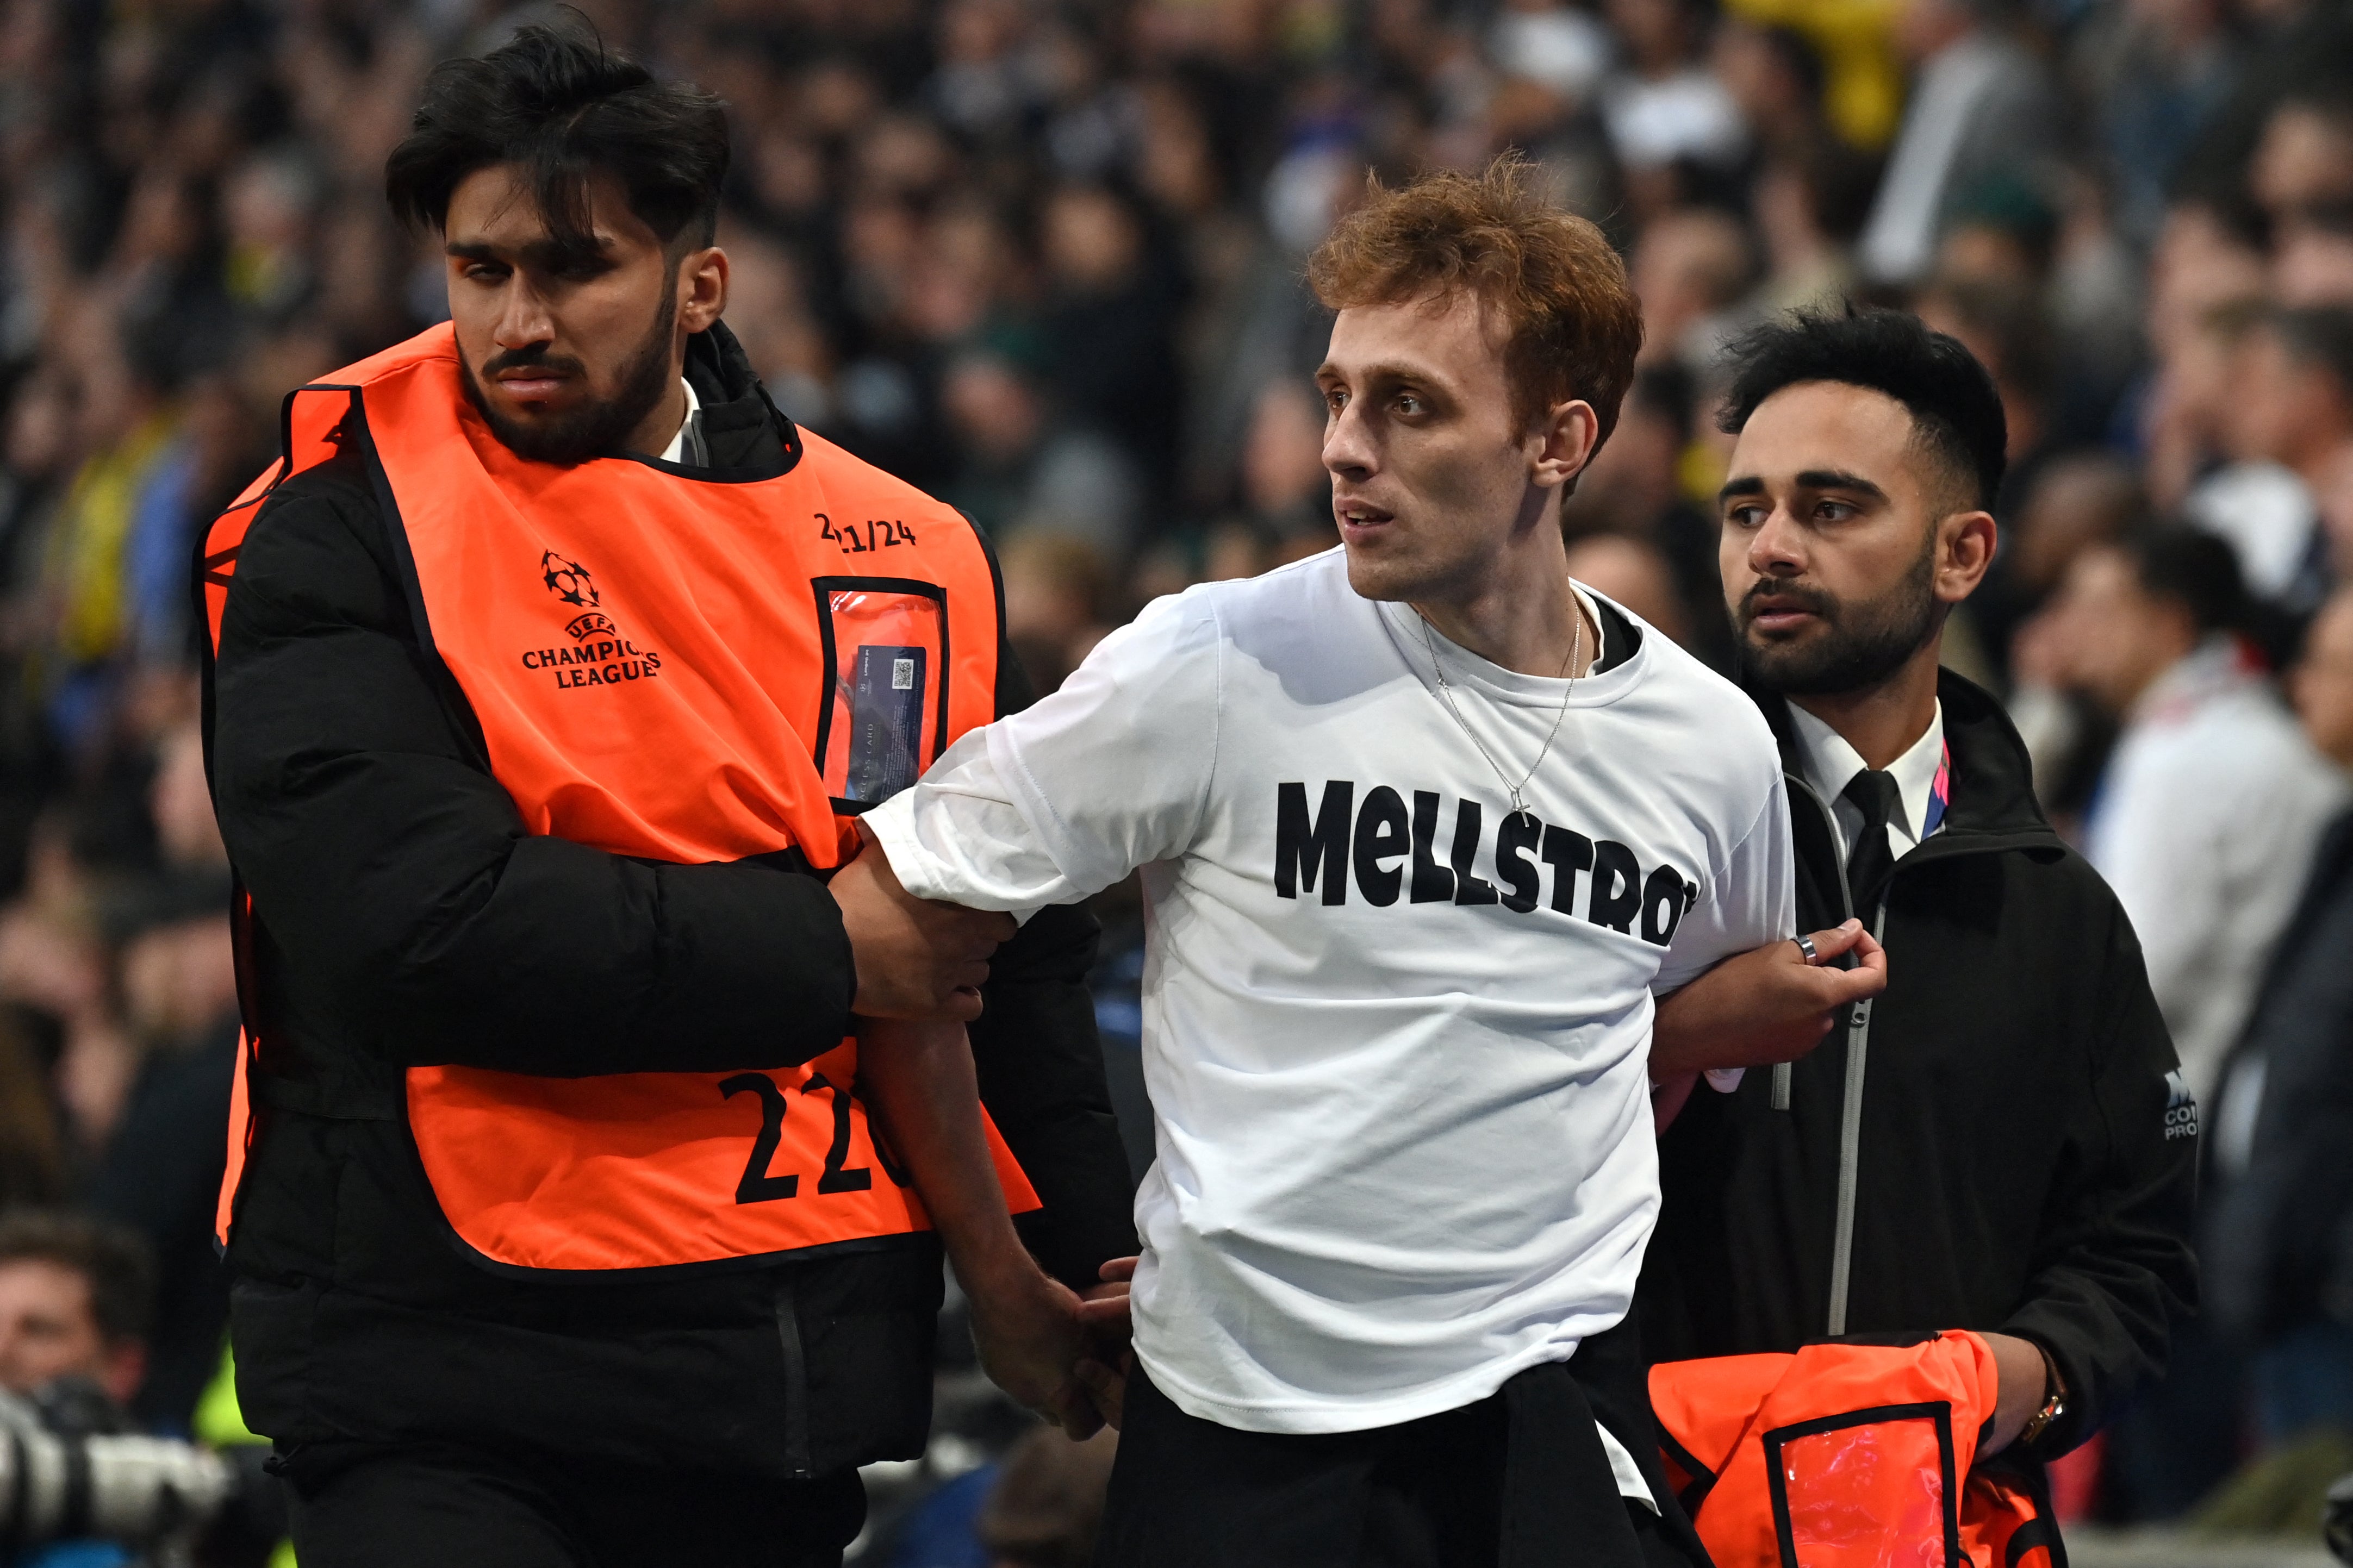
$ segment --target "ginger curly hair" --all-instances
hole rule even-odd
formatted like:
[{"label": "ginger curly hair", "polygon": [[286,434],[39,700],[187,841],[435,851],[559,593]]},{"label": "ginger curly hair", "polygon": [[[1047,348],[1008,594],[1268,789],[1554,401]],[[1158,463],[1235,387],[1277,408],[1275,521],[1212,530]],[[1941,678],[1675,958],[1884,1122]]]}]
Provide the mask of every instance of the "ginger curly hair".
[{"label": "ginger curly hair", "polygon": [[1596,450],[1614,428],[1642,338],[1641,311],[1620,258],[1595,224],[1555,206],[1539,187],[1536,167],[1515,154],[1504,154],[1476,176],[1449,172],[1428,174],[1393,190],[1368,174],[1366,200],[1342,219],[1308,261],[1307,279],[1318,300],[1333,310],[1394,304],[1471,289],[1506,332],[1505,363],[1515,417],[1525,426],[1552,405],[1581,396],[1599,417]]}]

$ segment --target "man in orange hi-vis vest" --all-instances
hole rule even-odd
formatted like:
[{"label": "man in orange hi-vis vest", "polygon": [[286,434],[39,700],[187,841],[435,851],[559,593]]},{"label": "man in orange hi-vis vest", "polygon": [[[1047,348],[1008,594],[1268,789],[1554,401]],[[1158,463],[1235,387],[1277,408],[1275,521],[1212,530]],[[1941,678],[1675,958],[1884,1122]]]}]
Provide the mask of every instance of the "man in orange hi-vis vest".
[{"label": "man in orange hi-vis vest", "polygon": [[1079,1296],[1136,1242],[1084,984],[1094,932],[1082,915],[1030,922],[889,900],[871,867],[835,881],[860,814],[908,786],[955,738],[1023,702],[987,545],[960,515],[784,419],[720,321],[729,272],[712,229],[729,138],[720,106],[581,37],[534,26],[487,57],[438,68],[386,181],[396,210],[445,241],[452,321],[296,391],[285,405],[282,459],[207,531],[198,572],[209,632],[206,732],[219,821],[240,881],[236,924],[246,1031],[222,1207],[242,1410],[277,1445],[304,1564],[836,1563],[864,1516],[857,1465],[923,1450],[944,1245],[970,1299],[984,1363],[1013,1394],[1080,1431],[1096,1419],[1072,1373],[1085,1333]]}]

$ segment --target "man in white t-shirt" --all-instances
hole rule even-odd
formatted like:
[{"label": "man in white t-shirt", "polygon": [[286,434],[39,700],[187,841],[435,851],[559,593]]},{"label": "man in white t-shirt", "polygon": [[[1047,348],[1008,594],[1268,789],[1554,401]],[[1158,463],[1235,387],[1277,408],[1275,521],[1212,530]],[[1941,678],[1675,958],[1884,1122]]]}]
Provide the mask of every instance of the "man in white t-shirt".
[{"label": "man in white t-shirt", "polygon": [[[1642,1402],[1637,1357],[1602,1348],[1625,1314],[1658,1202],[1650,1074],[1793,1054],[1819,1037],[1829,1011],[1883,983],[1874,944],[1852,929],[1808,939],[1823,957],[1859,950],[1861,970],[1810,969],[1794,943],[1787,812],[1771,734],[1740,692],[1566,573],[1559,501],[1611,425],[1640,342],[1639,310],[1599,231],[1547,205],[1512,163],[1373,195],[1317,254],[1312,276],[1338,315],[1321,384],[1341,551],[1160,601],[1103,642],[1057,695],[952,747],[922,783],[862,819],[876,845],[837,879],[837,896],[856,900],[894,874],[900,895],[1018,913],[1084,897],[1141,868],[1149,916],[1144,1036],[1157,1157],[1136,1202],[1145,1250],[1133,1276],[1134,1356],[1102,1559],[1115,1565],[1615,1564],[1684,1560]],[[1694,988],[1694,1018],[1774,992],[1742,1037],[1699,1022],[1652,1051],[1653,998],[1766,943]]]}]

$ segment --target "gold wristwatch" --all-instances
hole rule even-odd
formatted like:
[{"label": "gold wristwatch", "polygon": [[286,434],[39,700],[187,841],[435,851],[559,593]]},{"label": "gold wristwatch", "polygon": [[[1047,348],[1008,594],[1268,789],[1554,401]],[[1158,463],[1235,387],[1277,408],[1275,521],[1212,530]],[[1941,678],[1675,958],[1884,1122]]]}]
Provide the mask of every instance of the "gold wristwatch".
[{"label": "gold wristwatch", "polygon": [[2045,1367],[2047,1397],[2021,1431],[2016,1442],[2021,1445],[2031,1445],[2050,1425],[2066,1411],[2066,1389],[2058,1369],[2046,1351],[2038,1346]]}]

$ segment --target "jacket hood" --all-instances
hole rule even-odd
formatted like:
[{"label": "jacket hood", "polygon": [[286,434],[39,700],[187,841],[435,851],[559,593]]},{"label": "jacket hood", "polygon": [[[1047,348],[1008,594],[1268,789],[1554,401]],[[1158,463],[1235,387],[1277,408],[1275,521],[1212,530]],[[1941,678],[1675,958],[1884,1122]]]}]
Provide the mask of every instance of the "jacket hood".
[{"label": "jacket hood", "polygon": [[[2043,814],[2033,793],[2031,759],[2024,743],[1996,698],[1953,670],[1939,668],[1937,689],[1950,763],[1950,792],[1942,835],[1989,836],[2043,842],[2055,848],[2064,846]],[[1764,715],[1781,752],[1785,772],[1801,779],[1806,773],[1806,754],[1784,696],[1746,680],[1743,685]]]},{"label": "jacket hood", "polygon": [[801,455],[800,433],[767,396],[738,340],[722,321],[688,338],[684,374],[702,403],[703,433],[712,470],[744,470],[743,477],[771,477],[789,470]]}]

